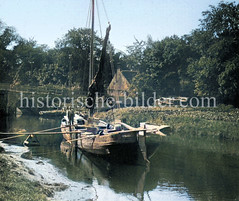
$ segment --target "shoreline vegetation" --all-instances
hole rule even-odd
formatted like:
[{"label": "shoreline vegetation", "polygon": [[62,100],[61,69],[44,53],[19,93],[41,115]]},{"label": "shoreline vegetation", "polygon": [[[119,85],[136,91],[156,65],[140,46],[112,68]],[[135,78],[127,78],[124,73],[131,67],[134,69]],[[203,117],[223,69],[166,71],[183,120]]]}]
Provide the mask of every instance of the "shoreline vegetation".
[{"label": "shoreline vegetation", "polygon": [[112,121],[114,119],[120,119],[124,122],[134,127],[138,127],[140,122],[147,122],[159,125],[165,124],[170,126],[172,131],[171,135],[196,137],[205,136],[226,140],[239,141],[239,109],[229,105],[219,105],[218,107],[212,108],[189,108],[167,107],[163,108],[157,107],[153,108],[144,108],[140,107],[136,108],[126,108],[116,109],[106,112],[100,112],[95,115],[97,118],[104,119],[108,121]]},{"label": "shoreline vegetation", "polygon": [[[159,125],[162,124],[167,124],[172,128],[169,136],[162,140],[168,140],[172,139],[172,143],[185,143],[183,139],[190,139],[193,147],[195,150],[197,144],[197,140],[204,140],[208,137],[210,138],[206,143],[210,148],[210,143],[214,141],[226,140],[232,144],[239,141],[239,110],[231,106],[220,105],[215,108],[179,108],[175,107],[155,108],[124,108],[116,109],[105,112],[99,112],[95,114],[95,117],[110,121],[114,119],[120,119],[131,126],[138,127],[140,122],[147,122]],[[32,198],[39,200],[47,200],[52,199],[55,192],[60,190],[64,190],[68,187],[63,184],[45,184],[36,180],[32,179],[34,176],[34,172],[25,165],[23,162],[15,159],[14,154],[4,154],[4,148],[2,148],[0,155],[0,181],[1,179],[0,188],[0,200],[32,200]],[[221,150],[223,148],[220,143],[216,143],[217,147],[216,148]],[[163,139],[157,136],[158,138]]]},{"label": "shoreline vegetation", "polygon": [[22,200],[26,201],[27,200],[47,200],[47,197],[52,197],[53,195],[53,190],[49,188],[44,187],[40,182],[30,180],[29,177],[30,174],[34,174],[30,169],[26,169],[26,168],[22,163],[16,162],[14,161],[12,157],[6,154],[1,153],[0,156],[0,178],[1,182],[0,189],[0,200]]}]

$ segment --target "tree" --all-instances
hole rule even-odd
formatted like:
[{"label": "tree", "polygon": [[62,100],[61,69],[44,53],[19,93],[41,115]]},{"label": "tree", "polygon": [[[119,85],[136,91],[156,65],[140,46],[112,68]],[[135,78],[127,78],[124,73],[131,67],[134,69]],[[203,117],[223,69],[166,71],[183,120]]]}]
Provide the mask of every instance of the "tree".
[{"label": "tree", "polygon": [[7,26],[0,20],[0,74],[1,74],[0,78],[0,82],[11,82],[12,71],[13,71],[14,66],[14,62],[12,50],[12,45],[13,47],[14,43],[17,43],[18,36],[15,31],[14,28]]},{"label": "tree", "polygon": [[46,46],[42,45],[37,45],[37,42],[33,40],[26,40],[22,38],[18,38],[18,43],[13,49],[13,53],[15,61],[14,66],[14,71],[13,83],[16,84],[24,84],[35,85],[35,86],[39,84],[38,79],[39,81],[39,72],[44,66],[48,61],[47,58],[47,53],[48,49]]},{"label": "tree", "polygon": [[[64,68],[64,72],[70,76],[73,84],[80,87],[83,91],[87,91],[89,85],[88,81],[89,73],[89,64],[90,42],[90,33],[91,35],[90,29],[76,29],[74,28],[69,31],[64,37],[56,42],[56,49],[58,53],[57,62],[58,66]],[[101,47],[102,41],[99,37],[95,35],[94,50],[95,57],[94,60],[94,75],[98,69],[99,59],[101,52]]]},{"label": "tree", "polygon": [[[187,95],[192,94],[193,88],[190,84],[190,78],[187,72],[188,60],[194,56],[194,53],[191,49],[190,45],[183,39],[176,36],[167,37],[161,41],[153,41],[150,37],[146,43],[146,47],[138,58],[142,58],[139,66],[138,67],[139,72],[137,77],[133,80],[134,90],[139,91],[145,90],[146,96],[152,96],[152,92],[156,92],[159,96],[172,96]],[[144,84],[142,79],[146,82]]]},{"label": "tree", "polygon": [[195,82],[195,93],[198,95],[213,96],[217,97],[219,101],[232,104],[239,107],[239,80],[235,76],[238,72],[239,65],[238,62],[239,52],[238,48],[239,44],[239,37],[238,39],[239,31],[239,4],[234,3],[228,3],[220,2],[217,7],[214,6],[210,6],[210,10],[203,12],[203,19],[201,19],[201,27],[193,32],[190,39],[189,38],[191,44],[200,56],[196,61],[192,61],[189,67],[189,71]]},{"label": "tree", "polygon": [[121,66],[123,67],[122,70],[126,69],[129,70],[141,70],[144,63],[144,59],[143,55],[144,49],[145,51],[146,43],[144,41],[140,41],[135,38],[135,43],[134,41],[133,45],[127,47],[127,55],[123,55],[125,56],[121,59],[124,61],[125,65],[126,66]]}]

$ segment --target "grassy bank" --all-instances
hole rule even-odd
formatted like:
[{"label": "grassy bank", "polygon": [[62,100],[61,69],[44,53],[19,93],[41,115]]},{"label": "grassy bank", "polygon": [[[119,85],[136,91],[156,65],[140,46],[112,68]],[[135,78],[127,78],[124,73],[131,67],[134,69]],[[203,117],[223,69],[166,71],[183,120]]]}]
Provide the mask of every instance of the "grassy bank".
[{"label": "grassy bank", "polygon": [[26,178],[19,169],[19,164],[15,163],[10,157],[4,154],[0,154],[0,200],[20,200],[24,201],[31,200],[47,200],[47,196],[51,196],[53,194],[50,190],[45,188],[38,182],[34,182],[27,179]]},{"label": "grassy bank", "polygon": [[215,108],[178,108],[174,107],[156,108],[127,108],[117,109],[113,111],[109,111],[106,113],[97,113],[96,116],[103,119],[108,120],[112,119],[113,117],[116,119],[120,119],[124,122],[133,126],[138,127],[140,122],[148,122],[156,124],[165,124],[169,125],[172,129],[172,135],[191,136],[210,136],[223,139],[239,140],[239,110],[229,106],[220,105],[219,107]]}]

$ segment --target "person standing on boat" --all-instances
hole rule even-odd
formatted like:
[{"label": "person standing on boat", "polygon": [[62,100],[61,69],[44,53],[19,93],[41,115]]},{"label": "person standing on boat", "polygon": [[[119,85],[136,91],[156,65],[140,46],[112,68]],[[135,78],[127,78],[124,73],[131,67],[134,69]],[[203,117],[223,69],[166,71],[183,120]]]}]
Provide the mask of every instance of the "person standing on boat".
[{"label": "person standing on boat", "polygon": [[74,124],[74,112],[72,108],[70,107],[68,111],[68,114],[69,124],[72,125]]}]

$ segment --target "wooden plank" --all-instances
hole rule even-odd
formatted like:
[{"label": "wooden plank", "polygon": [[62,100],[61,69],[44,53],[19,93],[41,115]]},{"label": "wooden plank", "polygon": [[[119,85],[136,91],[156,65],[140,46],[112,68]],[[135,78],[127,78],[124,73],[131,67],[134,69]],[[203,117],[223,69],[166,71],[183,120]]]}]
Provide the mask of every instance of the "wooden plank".
[{"label": "wooden plank", "polygon": [[11,134],[14,135],[46,135],[61,134],[68,134],[75,133],[79,133],[82,131],[67,131],[63,132],[59,131],[61,132],[48,132],[36,133],[32,132],[20,133],[0,133],[2,136],[2,134],[11,135]]},{"label": "wooden plank", "polygon": [[136,128],[129,125],[125,123],[121,122],[118,123],[130,130],[135,129],[136,129]]},{"label": "wooden plank", "polygon": [[103,133],[109,135],[113,135],[121,133],[128,133],[133,132],[146,131],[146,129],[138,128],[136,128],[129,130],[118,131],[107,133]]}]

